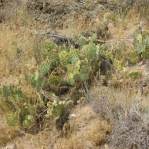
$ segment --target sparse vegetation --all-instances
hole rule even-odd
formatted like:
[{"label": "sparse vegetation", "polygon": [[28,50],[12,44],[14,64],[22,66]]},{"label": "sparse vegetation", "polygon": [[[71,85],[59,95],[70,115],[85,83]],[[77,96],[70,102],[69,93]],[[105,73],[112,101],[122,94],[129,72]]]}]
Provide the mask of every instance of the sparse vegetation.
[{"label": "sparse vegetation", "polygon": [[149,34],[145,32],[141,32],[141,33],[136,34],[134,42],[135,47],[137,52],[140,57],[140,58],[145,59],[149,59]]},{"label": "sparse vegetation", "polygon": [[142,77],[142,74],[139,72],[131,72],[130,74],[129,72],[129,77],[134,80],[138,79]]},{"label": "sparse vegetation", "polygon": [[1,104],[0,102],[1,108],[6,113],[7,117],[7,122],[12,126],[16,126],[20,127],[24,129],[29,129],[36,125],[36,121],[38,109],[43,104],[39,102],[41,101],[35,101],[34,99],[30,99],[24,95],[20,89],[14,86],[3,86],[0,91],[1,93]]},{"label": "sparse vegetation", "polygon": [[[34,148],[69,149],[88,149],[105,148],[124,149],[126,148],[147,149],[149,145],[148,130],[149,121],[148,120],[149,105],[148,100],[149,86],[147,82],[149,71],[148,67],[149,55],[148,9],[149,3],[147,0],[129,0],[93,1],[89,0],[85,1],[67,0],[45,0],[41,1],[21,0],[22,1],[14,0],[10,2],[7,0],[0,0],[0,116],[2,116],[2,120],[0,120],[0,130],[4,133],[0,135],[0,147],[7,145],[7,143],[14,142],[14,146],[18,148]],[[41,139],[44,135],[45,140]],[[49,142],[45,141],[48,137]],[[27,146],[23,145],[27,142]]]}]

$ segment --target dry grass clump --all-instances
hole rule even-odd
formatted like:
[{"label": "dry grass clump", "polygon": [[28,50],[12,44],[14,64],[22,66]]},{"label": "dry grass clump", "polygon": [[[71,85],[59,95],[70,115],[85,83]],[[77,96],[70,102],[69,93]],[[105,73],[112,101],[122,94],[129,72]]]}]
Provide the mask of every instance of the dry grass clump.
[{"label": "dry grass clump", "polygon": [[16,129],[12,128],[14,129],[10,128],[0,128],[0,133],[1,131],[0,136],[0,147],[6,144],[11,141],[16,137],[20,136],[20,132]]},{"label": "dry grass clump", "polygon": [[105,143],[107,135],[107,134],[111,132],[111,128],[110,123],[109,125],[107,121],[102,121],[104,120],[96,119],[98,120],[93,120],[88,126],[86,129],[85,134],[85,140],[87,140],[91,141],[93,145],[98,146],[99,146]]},{"label": "dry grass clump", "polygon": [[[25,61],[25,58],[29,58],[31,55],[32,49],[30,48],[34,47],[31,45],[33,40],[31,36],[28,32],[24,31],[23,32],[20,28],[12,29],[8,27],[4,26],[1,25],[1,27],[0,32],[1,30],[0,38],[1,58],[1,65],[2,65],[1,69],[6,70],[10,68],[10,66],[12,70],[20,65],[21,65],[21,63]],[[8,64],[7,65],[7,66],[4,65]]]},{"label": "dry grass clump", "polygon": [[43,130],[45,131],[42,131],[35,135],[28,134],[24,134],[24,136],[20,137],[18,137],[11,142],[14,144],[15,144],[17,149],[52,149],[54,148],[50,148],[49,144],[52,143],[53,143],[55,134],[51,131],[47,130]]},{"label": "dry grass clump", "polygon": [[[33,31],[34,30],[39,27],[39,24],[32,20],[30,16],[28,14],[26,10],[26,0],[1,0],[0,3],[0,18],[3,13],[4,13],[5,17],[4,21],[0,23],[0,70],[1,74],[0,75],[0,80],[2,77],[5,81],[4,77],[7,77],[8,83],[10,80],[14,80],[29,71],[33,70],[36,66],[36,62],[34,56],[35,53],[33,49],[38,49],[34,45],[38,45],[39,41],[36,41],[36,37],[32,35]],[[12,78],[9,79],[8,76]],[[10,15],[11,17],[8,16]]]},{"label": "dry grass clump", "polygon": [[60,140],[54,145],[54,149],[85,149],[86,144],[84,144],[82,139],[81,138],[77,138],[77,136],[72,136],[71,138],[67,139],[65,138]]},{"label": "dry grass clump", "polygon": [[[0,79],[2,80],[1,84],[13,84],[17,85],[18,84],[14,82],[19,82],[19,80],[23,80],[24,75],[34,71],[36,67],[35,53],[37,53],[38,45],[39,45],[39,41],[37,41],[35,36],[32,33],[33,29],[36,29],[37,26],[30,19],[30,18],[25,19],[23,14],[21,14],[16,19],[4,24],[5,23],[0,24],[0,70],[1,74],[0,75]],[[23,20],[24,19],[26,20],[26,24]]]},{"label": "dry grass clump", "polygon": [[16,16],[19,5],[20,7],[21,1],[17,0],[10,0],[12,1],[8,0],[1,0],[0,3],[0,23],[7,21],[14,18],[14,16]]},{"label": "dry grass clump", "polygon": [[[70,118],[69,122],[71,134],[69,134],[66,136],[62,138],[58,138],[54,147],[54,149],[85,149],[89,148],[94,149],[99,148],[100,145],[104,144],[105,141],[108,133],[111,131],[111,127],[109,123],[108,125],[108,122],[103,120],[99,118],[89,105],[85,105],[85,106],[78,107],[74,110],[70,116]],[[75,117],[71,117],[71,115],[75,115]]]},{"label": "dry grass clump", "polygon": [[105,143],[105,142],[107,135],[111,130],[111,128],[109,124],[105,121],[103,121],[99,119],[95,119],[90,121],[89,124],[83,124],[87,126],[83,126],[85,127],[79,130],[81,131],[74,132],[70,137],[62,138],[58,139],[57,143],[55,144],[54,149],[85,149],[89,148],[94,149]]}]

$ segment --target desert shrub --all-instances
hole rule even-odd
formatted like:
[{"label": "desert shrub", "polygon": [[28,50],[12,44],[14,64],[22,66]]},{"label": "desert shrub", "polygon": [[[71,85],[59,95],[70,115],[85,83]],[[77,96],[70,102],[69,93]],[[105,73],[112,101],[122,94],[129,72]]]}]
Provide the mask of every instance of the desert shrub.
[{"label": "desert shrub", "polygon": [[47,117],[53,117],[55,121],[56,127],[56,128],[61,130],[63,129],[63,125],[65,124],[68,119],[68,118],[70,111],[72,103],[73,102],[69,100],[65,100],[61,101],[59,100],[55,100],[51,103],[52,102],[48,102],[48,104]]},{"label": "desert shrub", "polygon": [[53,116],[57,118],[59,118],[69,106],[72,102],[68,100],[69,101],[65,100],[63,101],[55,100],[54,99],[53,103],[50,103],[49,101],[48,106],[47,116]]},{"label": "desert shrub", "polygon": [[132,65],[134,65],[138,63],[139,62],[139,58],[138,53],[134,50],[133,50],[129,53],[128,58],[128,63]]},{"label": "desert shrub", "polygon": [[[68,101],[70,101],[75,104],[81,94],[83,93],[79,93],[81,88],[84,88],[84,90],[89,87],[92,80],[95,76],[96,74],[99,70],[99,66],[101,59],[102,61],[102,56],[108,57],[108,54],[103,50],[107,48],[100,45],[95,45],[94,41],[96,37],[92,37],[91,39],[84,43],[84,45],[81,45],[81,49],[66,48],[66,47],[61,46],[57,46],[50,42],[50,44],[46,43],[46,46],[43,46],[42,54],[41,56],[43,60],[39,65],[37,70],[35,73],[28,76],[27,79],[31,85],[35,88],[41,97],[46,98],[45,106],[46,104],[47,106],[47,111],[49,116],[55,117],[59,122],[63,116],[66,117],[69,107],[68,109],[68,103],[64,98],[63,102],[61,98],[62,95],[67,96],[69,93],[69,96]],[[48,98],[43,94],[41,93],[44,91],[54,94],[57,98],[55,102],[55,98],[53,101],[53,97],[49,94]],[[83,84],[88,84],[86,85]]]},{"label": "desert shrub", "polygon": [[142,73],[137,71],[133,72],[132,72],[128,74],[129,77],[134,80],[139,79],[142,77]]},{"label": "desert shrub", "polygon": [[15,86],[3,86],[0,91],[1,91],[1,106],[6,113],[7,120],[9,124],[18,126],[23,129],[30,129],[36,125],[38,117],[38,115],[43,115],[39,112],[42,112],[41,108],[45,107],[45,112],[48,106],[48,113],[50,110],[54,117],[63,116],[64,111],[68,108],[65,106],[65,100],[62,105],[58,96],[57,104],[55,107],[54,100],[50,107],[49,105],[49,98],[52,98],[50,93],[47,98],[43,92],[45,91],[49,93],[51,92],[59,96],[63,94],[70,88],[75,88],[77,84],[78,88],[82,87],[80,84],[90,79],[90,75],[94,68],[92,65],[92,63],[98,60],[98,49],[94,43],[90,43],[82,48],[82,50],[76,49],[67,49],[63,47],[58,47],[52,43],[46,44],[41,51],[41,61],[38,66],[38,68],[35,72],[27,76],[26,75],[26,79],[32,86],[36,91],[40,99],[33,99],[25,95],[21,89]]},{"label": "desert shrub", "polygon": [[[129,65],[133,65],[137,64],[140,60],[144,59],[148,59],[149,57],[148,53],[149,49],[149,45],[148,47],[149,41],[149,37],[148,33],[142,32],[144,33],[139,32],[141,33],[136,32],[134,35],[134,47],[132,48],[129,47],[126,43],[122,41],[112,44],[112,49],[110,45],[111,50],[104,50],[104,54],[112,60],[114,65],[117,70],[122,70],[125,66]],[[109,49],[109,48],[110,47],[106,48]]]},{"label": "desert shrub", "polygon": [[146,112],[144,112],[142,105],[138,103],[134,103],[130,108],[126,116],[123,116],[123,118],[117,122],[114,126],[113,131],[109,139],[111,146],[115,148],[134,148],[143,149],[147,149],[149,145],[149,139],[148,135],[149,127],[148,128],[149,123],[148,118],[145,116],[149,114]]},{"label": "desert shrub", "polygon": [[139,32],[141,33],[136,33],[134,39],[134,46],[137,52],[141,59],[149,59],[149,34],[145,32]]},{"label": "desert shrub", "polygon": [[95,75],[97,67],[100,58],[101,49],[102,48],[91,41],[90,42],[84,45],[83,45],[81,49],[75,49],[60,47],[53,47],[50,42],[44,50],[43,54],[44,60],[39,66],[37,72],[29,77],[31,79],[29,79],[34,88],[40,89],[44,89],[44,86],[51,86],[49,85],[59,86],[59,87],[67,84],[68,85],[70,86],[75,87],[77,82],[82,82],[87,81],[92,78],[90,76]]},{"label": "desert shrub", "polygon": [[110,59],[111,59],[116,70],[121,70],[126,66],[128,61],[129,61],[130,57],[130,53],[133,51],[130,49],[129,48],[124,41],[119,41],[115,42],[109,45],[106,46],[108,47],[103,49],[104,51],[103,50],[104,55]]},{"label": "desert shrub", "polygon": [[111,148],[118,149],[123,149],[127,148],[128,149],[130,148],[147,149],[149,145],[149,136],[148,138],[149,124],[148,113],[149,111],[145,108],[140,100],[136,100],[132,102],[129,106],[122,102],[116,101],[112,101],[105,96],[104,96],[99,99],[97,99],[93,101],[91,101],[91,104],[96,113],[97,113],[103,118],[109,121],[112,125],[112,131],[110,135],[108,136],[106,144],[107,142]]},{"label": "desert shrub", "polygon": [[36,105],[34,100],[29,98],[21,91],[21,89],[15,86],[2,86],[4,87],[0,88],[0,94],[1,98],[0,105],[1,108],[6,114],[7,121],[9,125],[20,127],[22,129],[30,129],[35,125],[36,121],[36,116],[38,107],[42,105],[42,104],[36,101],[37,102]]},{"label": "desert shrub", "polygon": [[36,91],[40,91],[44,85],[45,84],[45,80],[39,75],[39,72],[36,72],[36,73],[29,76],[26,76],[26,80],[35,88],[38,90]]},{"label": "desert shrub", "polygon": [[[40,54],[40,61],[38,61],[37,70],[33,73],[26,75],[26,80],[29,86],[30,84],[37,95],[37,99],[33,99],[25,95],[21,89],[15,86],[3,86],[1,89],[1,98],[2,96],[1,105],[3,105],[3,103],[8,110],[4,109],[7,114],[8,123],[13,125],[17,125],[23,129],[30,129],[36,125],[38,121],[38,115],[41,115],[43,118],[40,117],[42,120],[47,112],[51,116],[57,119],[58,123],[65,123],[60,121],[64,118],[63,117],[68,117],[69,101],[75,104],[80,97],[87,91],[93,80],[99,70],[99,65],[103,58],[105,59],[109,57],[106,47],[102,45],[95,44],[96,36],[94,36],[83,45],[81,45],[81,49],[66,48],[65,46],[58,46],[51,42],[43,44],[39,52]],[[58,99],[53,99],[53,93]],[[38,53],[36,57],[38,60]],[[82,88],[84,91],[80,92]]]}]

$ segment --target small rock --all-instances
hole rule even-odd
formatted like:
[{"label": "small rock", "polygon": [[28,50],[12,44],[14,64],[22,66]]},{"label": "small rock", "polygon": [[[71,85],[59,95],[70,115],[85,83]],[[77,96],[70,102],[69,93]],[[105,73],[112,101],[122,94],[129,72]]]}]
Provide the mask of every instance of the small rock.
[{"label": "small rock", "polygon": [[69,118],[71,119],[76,118],[76,114],[72,114],[74,113],[70,114]]}]

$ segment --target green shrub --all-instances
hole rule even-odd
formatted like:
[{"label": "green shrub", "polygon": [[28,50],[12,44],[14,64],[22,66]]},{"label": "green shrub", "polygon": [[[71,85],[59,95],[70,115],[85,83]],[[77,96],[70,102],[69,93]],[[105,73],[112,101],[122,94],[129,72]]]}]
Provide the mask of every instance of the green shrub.
[{"label": "green shrub", "polygon": [[26,97],[22,91],[21,90],[21,89],[14,86],[2,86],[4,87],[0,88],[0,93],[1,97],[0,106],[6,114],[7,121],[9,125],[16,126],[17,126],[23,129],[29,129],[33,127],[34,124],[35,126],[36,120],[36,111],[39,105],[36,103],[37,104],[32,103],[32,99]]},{"label": "green shrub", "polygon": [[50,117],[51,116],[56,118],[60,118],[60,117],[65,111],[65,110],[69,109],[69,108],[72,103],[72,101],[68,100],[61,101],[59,100],[54,100],[53,103],[50,103],[49,101],[48,106],[47,116]]},{"label": "green shrub", "polygon": [[134,44],[134,46],[139,56],[144,59],[149,59],[149,34],[144,32],[143,33],[139,33],[135,35]]},{"label": "green shrub", "polygon": [[[61,82],[66,82],[74,87],[78,81],[80,82],[87,81],[90,79],[90,75],[93,71],[94,73],[95,65],[96,62],[99,61],[100,46],[98,46],[94,43],[91,41],[82,46],[82,49],[66,49],[62,47],[59,47],[51,46],[51,42],[44,47],[48,48],[43,50],[47,52],[42,52],[45,54],[43,54],[46,59],[39,67],[39,68],[35,74],[30,77],[30,81],[33,86],[38,89],[40,88],[42,89],[44,85],[45,82],[50,84],[54,84],[57,85]],[[95,37],[92,40],[94,39]]]},{"label": "green shrub", "polygon": [[[21,128],[27,130],[32,128],[36,125],[39,114],[40,116],[41,114],[43,119],[47,111],[47,115],[52,116],[59,118],[61,117],[66,116],[72,102],[76,103],[81,93],[78,91],[83,87],[85,82],[91,82],[93,78],[99,70],[99,64],[102,56],[106,58],[111,56],[105,46],[97,45],[95,44],[96,36],[94,36],[82,45],[81,49],[77,49],[69,48],[59,47],[52,43],[47,43],[41,48],[40,53],[41,61],[38,61],[38,65],[37,69],[34,73],[26,76],[27,83],[31,84],[39,98],[35,99],[29,98],[31,97],[26,97],[20,88],[13,86],[3,86],[0,90],[1,95],[2,99],[0,103],[0,106],[6,111],[6,115],[8,123],[12,125],[17,125]],[[68,100],[61,101],[61,95],[69,93],[69,100],[67,96],[66,96]],[[53,95],[57,97],[53,101]],[[63,123],[60,119],[58,123]],[[43,115],[43,110],[45,111]]]},{"label": "green shrub", "polygon": [[[53,102],[47,100],[45,104],[47,104],[48,109],[47,110],[48,115],[56,117],[64,116],[62,115],[65,114],[65,110],[70,108],[69,107],[71,102],[75,102],[79,98],[75,99],[72,97],[75,93],[76,95],[76,89],[78,91],[83,85],[84,82],[87,82],[92,79],[91,77],[95,75],[98,70],[99,72],[99,68],[100,54],[104,55],[105,54],[104,49],[106,49],[99,45],[95,44],[92,40],[95,40],[95,36],[91,41],[87,42],[84,46],[83,44],[81,49],[77,49],[60,47],[51,47],[51,42],[49,46],[47,46],[48,50],[45,49],[44,56],[46,59],[42,62],[38,68],[39,68],[36,72],[36,73],[28,77],[31,84],[37,91],[40,96],[41,92],[45,90],[54,94],[57,95],[56,100],[54,98]],[[61,96],[60,98],[61,93],[57,93],[63,88],[67,88],[68,86],[70,89],[69,96],[69,100],[60,101]],[[52,99],[52,95],[48,95],[50,96],[48,97]],[[28,117],[31,118],[31,116]]]},{"label": "green shrub", "polygon": [[131,53],[130,51],[128,58],[128,62],[133,65],[137,64],[139,61],[139,57],[136,51],[132,51]]},{"label": "green shrub", "polygon": [[135,80],[141,78],[142,77],[142,73],[137,71],[129,73],[129,75],[128,75],[131,79]]},{"label": "green shrub", "polygon": [[35,88],[38,90],[36,91],[40,91],[45,84],[45,79],[42,77],[40,75],[38,71],[35,71],[37,72],[29,76],[26,76],[26,80]]}]

